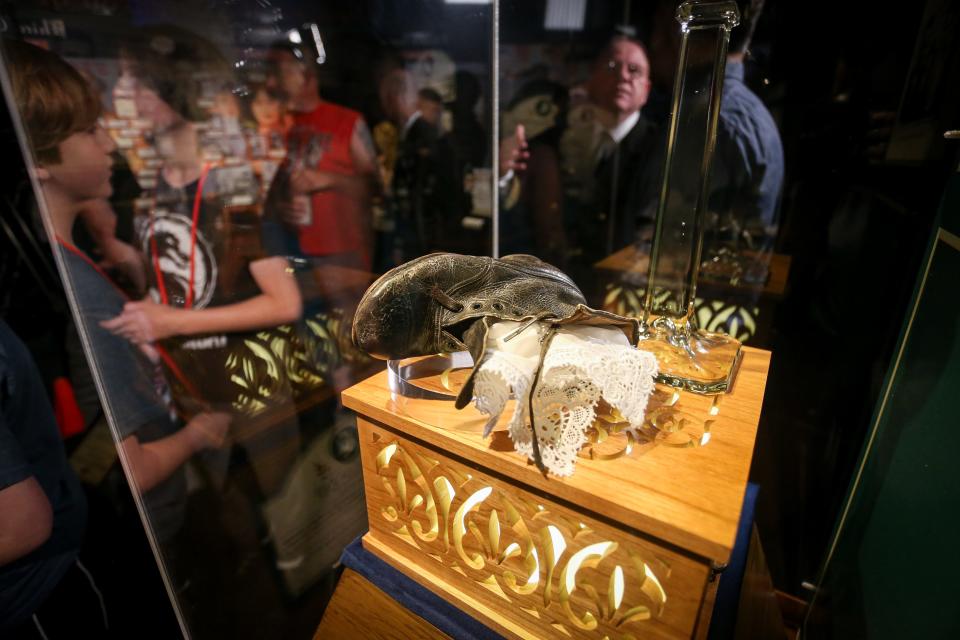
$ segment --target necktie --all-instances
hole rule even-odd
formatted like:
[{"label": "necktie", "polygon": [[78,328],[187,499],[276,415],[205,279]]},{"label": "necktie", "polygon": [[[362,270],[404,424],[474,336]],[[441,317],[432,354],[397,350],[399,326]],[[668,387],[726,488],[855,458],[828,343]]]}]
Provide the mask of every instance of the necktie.
[{"label": "necktie", "polygon": [[600,133],[600,139],[597,147],[595,159],[595,174],[599,172],[601,168],[612,156],[616,148],[617,144],[607,130]]},{"label": "necktie", "polygon": [[598,150],[598,161],[595,167],[594,177],[595,187],[595,197],[594,201],[598,207],[598,217],[603,226],[601,241],[605,254],[609,254],[612,250],[613,240],[618,204],[617,199],[619,188],[619,178],[617,144],[608,132],[604,130]]}]

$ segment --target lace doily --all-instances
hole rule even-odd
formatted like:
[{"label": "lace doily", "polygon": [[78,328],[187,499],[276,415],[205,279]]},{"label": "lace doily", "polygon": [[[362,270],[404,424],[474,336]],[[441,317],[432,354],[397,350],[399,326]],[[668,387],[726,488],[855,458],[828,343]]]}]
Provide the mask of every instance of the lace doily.
[{"label": "lace doily", "polygon": [[[541,458],[547,470],[559,476],[570,476],[573,472],[577,453],[587,440],[586,432],[596,417],[596,406],[601,397],[624,416],[634,430],[642,426],[645,411],[657,371],[657,361],[652,354],[632,347],[620,329],[572,325],[561,328],[554,337],[547,351],[533,401],[533,408]],[[529,416],[529,396],[548,324],[540,322],[534,323],[507,341],[503,340],[524,325],[520,322],[502,321],[491,326],[487,339],[486,355],[475,377],[474,395],[476,408],[490,417],[483,434],[488,435],[512,397],[516,399],[508,431],[518,453],[533,458],[533,447]]]}]

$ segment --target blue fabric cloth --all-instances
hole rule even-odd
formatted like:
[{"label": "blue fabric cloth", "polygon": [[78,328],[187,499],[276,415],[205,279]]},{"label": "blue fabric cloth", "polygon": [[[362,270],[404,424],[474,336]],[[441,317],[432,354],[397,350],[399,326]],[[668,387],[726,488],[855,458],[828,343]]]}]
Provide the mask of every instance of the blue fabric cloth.
[{"label": "blue fabric cloth", "polygon": [[499,640],[503,638],[458,608],[452,605],[363,548],[360,536],[344,549],[340,562],[345,566],[351,568],[405,607],[451,637],[460,640]]},{"label": "blue fabric cloth", "polygon": [[[458,640],[497,639],[501,637],[481,623],[419,584],[362,547],[361,538],[357,537],[343,552],[341,563],[358,573],[405,607],[445,633]],[[741,585],[745,568],[756,501],[759,488],[754,484],[748,484],[734,549],[729,563],[721,578],[712,618],[709,639],[714,640],[729,638],[733,636]]]},{"label": "blue fabric cloth", "polygon": [[749,482],[746,490],[733,551],[726,569],[721,574],[709,631],[708,640],[722,640],[733,638],[737,619],[737,612],[750,541],[759,486]]},{"label": "blue fabric cloth", "polygon": [[710,175],[710,209],[722,215],[729,213],[743,225],[772,227],[777,224],[781,190],[785,172],[783,148],[776,123],[760,98],[749,89],[744,81],[744,67],[743,63],[727,62],[719,116],[715,153]]}]

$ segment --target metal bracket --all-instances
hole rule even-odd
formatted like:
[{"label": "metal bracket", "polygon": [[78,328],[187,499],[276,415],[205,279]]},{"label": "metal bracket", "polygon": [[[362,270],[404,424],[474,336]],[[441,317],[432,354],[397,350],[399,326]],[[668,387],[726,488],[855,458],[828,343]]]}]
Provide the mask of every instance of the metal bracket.
[{"label": "metal bracket", "polygon": [[446,393],[424,388],[415,383],[414,379],[440,374],[449,369],[458,369],[469,368],[473,366],[473,361],[469,352],[462,351],[449,354],[442,354],[416,359],[389,360],[387,365],[389,385],[391,392],[410,398],[454,401],[458,394],[453,392]]},{"label": "metal bracket", "polygon": [[713,583],[728,566],[726,563],[718,563],[714,561],[711,561],[710,568],[710,573],[708,577],[708,583]]}]

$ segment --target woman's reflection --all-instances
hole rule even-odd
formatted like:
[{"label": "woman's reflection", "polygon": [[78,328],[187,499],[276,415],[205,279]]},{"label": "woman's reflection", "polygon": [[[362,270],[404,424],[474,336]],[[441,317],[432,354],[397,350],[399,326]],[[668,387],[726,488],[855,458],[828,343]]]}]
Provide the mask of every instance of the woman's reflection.
[{"label": "woman's reflection", "polygon": [[249,159],[259,180],[261,193],[265,194],[272,183],[280,164],[286,156],[286,139],[293,121],[287,110],[287,99],[283,92],[264,83],[250,83],[249,88],[249,99],[248,107],[253,123],[252,130],[248,132],[248,148]]}]

